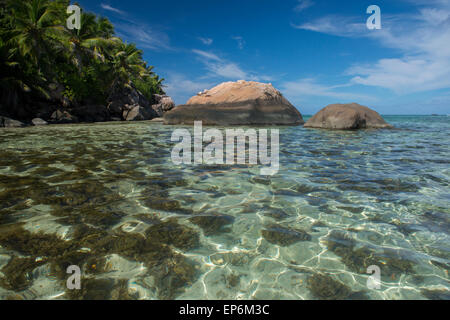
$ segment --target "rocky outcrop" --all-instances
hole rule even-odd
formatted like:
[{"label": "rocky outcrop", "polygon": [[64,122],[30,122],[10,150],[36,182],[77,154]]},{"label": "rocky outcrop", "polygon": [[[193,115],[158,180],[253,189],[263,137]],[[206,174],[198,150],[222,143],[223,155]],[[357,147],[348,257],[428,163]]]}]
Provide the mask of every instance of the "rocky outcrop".
[{"label": "rocky outcrop", "polygon": [[[126,87],[118,86],[115,87],[108,98],[108,106],[107,108],[111,117],[131,121],[150,120],[159,116],[152,108],[151,103],[132,85]],[[132,118],[134,120],[127,120]]]},{"label": "rocky outcrop", "polygon": [[354,103],[349,104],[333,104],[326,107],[320,111],[310,119],[309,119],[305,125],[306,128],[317,128],[341,130],[351,130],[371,128],[392,128],[392,126],[385,122],[383,118],[376,112],[367,107]]},{"label": "rocky outcrop", "polygon": [[67,111],[63,111],[59,109],[52,114],[50,118],[50,122],[56,124],[64,124],[75,123],[79,121],[77,117],[74,116]]},{"label": "rocky outcrop", "polygon": [[107,107],[103,105],[87,105],[77,108],[73,108],[68,110],[69,114],[77,118],[79,122],[102,122],[109,121],[111,117]]},{"label": "rocky outcrop", "polygon": [[33,126],[44,126],[49,124],[44,120],[39,118],[36,118],[31,121],[31,122]]},{"label": "rocky outcrop", "polygon": [[155,103],[151,106],[153,110],[157,113],[158,117],[163,117],[165,113],[175,108],[175,104],[171,97],[165,95],[161,95],[155,94],[153,97]]},{"label": "rocky outcrop", "polygon": [[259,83],[251,81],[249,82],[241,80],[237,82],[229,82],[223,83],[210,90],[206,90],[193,97],[184,105],[179,106],[168,112],[164,116],[164,123],[169,125],[184,124],[192,124],[196,121],[202,121],[206,125],[300,125],[304,123],[302,116],[298,110],[277,90],[270,84]]},{"label": "rocky outcrop", "polygon": [[152,113],[151,116],[148,112],[148,109],[142,107],[138,105],[133,105],[135,106],[128,106],[124,107],[123,115],[123,119],[127,121],[142,121],[152,119],[154,118]]},{"label": "rocky outcrop", "polygon": [[0,116],[0,128],[12,128],[25,127],[25,124],[19,121],[15,120],[5,117]]}]

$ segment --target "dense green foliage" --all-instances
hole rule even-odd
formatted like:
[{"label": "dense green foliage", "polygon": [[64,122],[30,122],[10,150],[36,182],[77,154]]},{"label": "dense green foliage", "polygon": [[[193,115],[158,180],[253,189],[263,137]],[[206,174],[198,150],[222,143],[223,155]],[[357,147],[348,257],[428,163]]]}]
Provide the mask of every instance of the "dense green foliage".
[{"label": "dense green foliage", "polygon": [[49,99],[51,90],[60,85],[64,86],[63,96],[74,105],[86,103],[105,103],[112,89],[118,86],[128,86],[132,84],[150,100],[153,94],[163,94],[162,81],[143,60],[141,51],[133,44],[125,43],[115,35],[114,28],[109,20],[90,13],[81,13],[81,30],[69,30],[66,26],[68,15],[66,11],[70,0],[0,0],[0,105],[9,108],[13,108],[20,103],[32,101],[36,99]]}]

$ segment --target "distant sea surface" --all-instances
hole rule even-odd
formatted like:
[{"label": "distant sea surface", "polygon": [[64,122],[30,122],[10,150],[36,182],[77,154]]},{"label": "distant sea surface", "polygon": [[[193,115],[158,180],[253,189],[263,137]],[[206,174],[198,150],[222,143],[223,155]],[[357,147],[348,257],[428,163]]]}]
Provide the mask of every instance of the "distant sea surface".
[{"label": "distant sea surface", "polygon": [[[395,130],[368,130],[343,132],[307,129],[300,127],[280,127],[280,171],[274,176],[259,176],[261,166],[173,165],[170,156],[174,143],[170,142],[173,127],[147,122],[90,124],[38,127],[0,131],[0,299],[450,299],[450,116],[385,116],[386,121],[395,126]],[[81,290],[70,290],[66,288],[67,268],[76,264],[82,271]],[[367,287],[368,270],[375,267],[381,271],[379,288]]]}]

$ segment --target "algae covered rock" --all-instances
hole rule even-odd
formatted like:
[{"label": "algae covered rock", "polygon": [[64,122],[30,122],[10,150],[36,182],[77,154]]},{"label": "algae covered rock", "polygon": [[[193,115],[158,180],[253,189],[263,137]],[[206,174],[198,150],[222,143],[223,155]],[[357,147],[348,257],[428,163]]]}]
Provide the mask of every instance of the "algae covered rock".
[{"label": "algae covered rock", "polygon": [[30,273],[36,268],[44,263],[43,261],[38,261],[34,258],[24,258],[12,257],[8,264],[1,269],[1,271],[4,275],[4,277],[0,278],[0,286],[6,289],[10,290],[21,291],[25,289],[30,285],[32,281],[30,277]]},{"label": "algae covered rock", "polygon": [[307,283],[308,288],[315,297],[322,300],[344,300],[348,298],[353,293],[351,289],[339,281],[335,280],[327,274],[317,273],[312,276],[308,278]]},{"label": "algae covered rock", "polygon": [[285,246],[289,246],[298,242],[303,241],[311,241],[311,236],[307,232],[300,230],[294,230],[285,228],[278,225],[273,225],[268,227],[262,231],[262,236],[269,242],[276,245]]},{"label": "algae covered rock", "polygon": [[174,219],[170,219],[166,221],[152,226],[147,229],[145,233],[147,238],[147,242],[162,243],[175,246],[176,248],[183,249],[187,250],[195,248],[199,246],[199,235],[192,229],[188,227],[181,225]]},{"label": "algae covered rock", "polygon": [[235,219],[231,216],[225,215],[212,215],[210,216],[196,216],[189,219],[190,222],[198,226],[203,229],[205,235],[207,236],[214,235],[225,232],[229,232],[229,228],[224,228],[233,223]]},{"label": "algae covered rock", "polygon": [[376,265],[380,267],[383,275],[387,276],[394,279],[403,274],[408,274],[412,273],[414,264],[409,260],[404,257],[399,256],[396,252],[389,251],[385,249],[383,252],[378,252],[372,249],[365,247],[358,248],[355,240],[343,232],[337,231],[332,231],[326,240],[327,248],[341,258],[342,262],[351,270],[357,273],[366,274],[368,266]]}]

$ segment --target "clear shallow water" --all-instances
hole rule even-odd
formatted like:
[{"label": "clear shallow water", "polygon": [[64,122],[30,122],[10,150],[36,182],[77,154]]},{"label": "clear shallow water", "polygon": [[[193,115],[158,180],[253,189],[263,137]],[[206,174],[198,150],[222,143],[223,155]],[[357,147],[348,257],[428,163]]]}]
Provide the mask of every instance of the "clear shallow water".
[{"label": "clear shallow water", "polygon": [[[431,299],[449,299],[450,237],[450,117],[385,117],[398,130],[371,130],[355,132],[337,132],[305,129],[301,127],[280,128],[280,172],[272,177],[259,176],[259,166],[174,166],[170,160],[172,127],[151,123],[122,123],[57,126],[0,131],[0,299],[129,299]],[[80,265],[83,272],[82,291],[68,291],[65,286],[67,266]],[[366,268],[378,264],[382,274],[381,290],[368,290]]]}]

